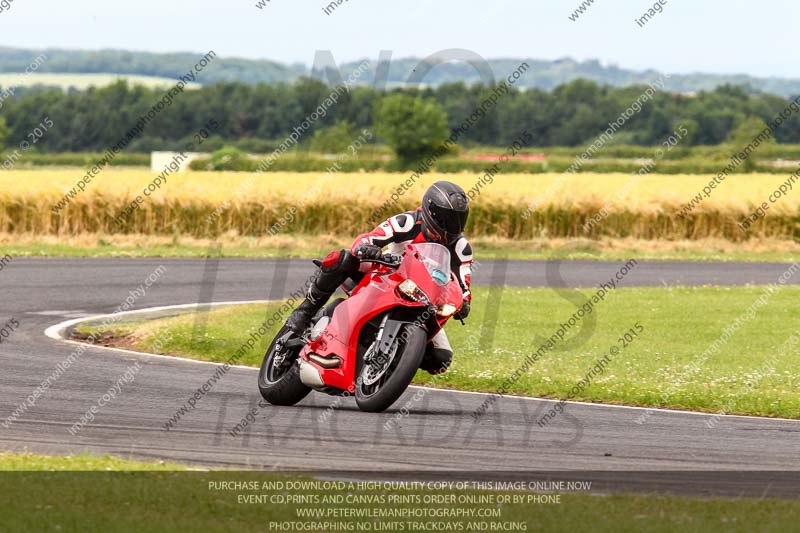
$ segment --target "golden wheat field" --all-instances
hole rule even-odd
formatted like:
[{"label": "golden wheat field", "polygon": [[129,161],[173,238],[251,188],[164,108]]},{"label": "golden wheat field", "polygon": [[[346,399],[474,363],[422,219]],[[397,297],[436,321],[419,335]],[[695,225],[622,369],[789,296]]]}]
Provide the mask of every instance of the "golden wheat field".
[{"label": "golden wheat field", "polygon": [[48,235],[79,235],[83,233],[174,235],[212,237],[223,233],[260,236],[271,231],[314,233],[348,234],[377,220],[376,211],[382,218],[416,206],[426,186],[441,178],[458,182],[473,198],[469,233],[476,236],[496,236],[512,238],[612,236],[645,239],[695,239],[711,237],[739,240],[754,236],[791,239],[797,229],[800,193],[790,193],[770,206],[766,217],[756,222],[747,234],[735,226],[787,178],[778,174],[754,174],[731,176],[685,218],[677,214],[708,183],[710,175],[652,175],[635,177],[625,174],[531,174],[496,175],[491,183],[478,174],[427,174],[412,184],[395,205],[385,205],[408,178],[407,174],[373,173],[337,174],[291,173],[189,172],[167,176],[165,184],[148,196],[142,193],[157,175],[145,170],[107,168],[61,209],[52,209],[85,173],[79,169],[10,170],[0,173],[0,232]]}]

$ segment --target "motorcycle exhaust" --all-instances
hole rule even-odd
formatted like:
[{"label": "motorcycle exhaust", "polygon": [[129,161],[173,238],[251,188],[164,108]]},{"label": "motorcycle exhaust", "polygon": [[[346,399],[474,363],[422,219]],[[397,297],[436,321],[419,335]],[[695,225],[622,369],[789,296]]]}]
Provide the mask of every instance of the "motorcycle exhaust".
[{"label": "motorcycle exhaust", "polygon": [[337,368],[341,365],[341,359],[337,357],[324,358],[316,354],[313,353],[308,356],[310,360],[322,367],[326,369]]},{"label": "motorcycle exhaust", "polygon": [[318,370],[311,364],[301,358],[299,361],[299,377],[301,382],[307,386],[316,389],[321,389],[327,386],[322,379]]}]

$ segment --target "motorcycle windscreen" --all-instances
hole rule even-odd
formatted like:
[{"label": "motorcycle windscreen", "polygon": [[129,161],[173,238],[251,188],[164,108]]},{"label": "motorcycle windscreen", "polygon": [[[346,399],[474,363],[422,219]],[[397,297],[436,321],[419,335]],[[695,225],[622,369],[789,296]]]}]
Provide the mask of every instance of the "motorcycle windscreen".
[{"label": "motorcycle windscreen", "polygon": [[416,245],[417,250],[421,257],[422,261],[435,283],[440,286],[444,286],[450,281],[451,273],[451,258],[449,250],[440,244],[434,243],[420,243]]}]

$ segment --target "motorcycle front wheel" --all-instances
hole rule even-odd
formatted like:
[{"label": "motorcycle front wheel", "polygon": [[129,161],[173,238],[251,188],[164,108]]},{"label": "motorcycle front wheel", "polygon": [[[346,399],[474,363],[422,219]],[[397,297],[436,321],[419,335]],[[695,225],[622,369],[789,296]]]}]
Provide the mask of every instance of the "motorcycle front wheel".
[{"label": "motorcycle front wheel", "polygon": [[392,405],[405,391],[412,380],[423,358],[427,341],[427,336],[424,330],[417,326],[409,324],[403,327],[403,334],[397,336],[395,343],[389,350],[391,357],[387,364],[382,364],[377,355],[373,360],[363,362],[358,376],[356,380],[355,397],[359,410],[370,412],[382,412]]},{"label": "motorcycle front wheel", "polygon": [[258,387],[263,398],[272,405],[289,406],[297,403],[310,393],[311,389],[300,381],[299,370],[297,359],[298,348],[292,353],[285,355],[292,363],[283,365],[277,365],[275,360],[276,354],[276,343],[279,338],[289,331],[285,325],[276,335],[265,354],[258,376]]}]

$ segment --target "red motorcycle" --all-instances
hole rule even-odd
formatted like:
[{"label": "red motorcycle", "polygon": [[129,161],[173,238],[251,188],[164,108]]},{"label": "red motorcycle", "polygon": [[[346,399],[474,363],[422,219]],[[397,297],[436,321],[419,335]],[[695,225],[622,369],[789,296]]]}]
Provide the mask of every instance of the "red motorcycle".
[{"label": "red motorcycle", "polygon": [[315,315],[306,331],[298,337],[285,327],[279,331],[266,353],[259,372],[258,385],[263,398],[273,405],[294,405],[314,390],[333,395],[354,395],[358,406],[363,411],[380,412],[392,405],[405,391],[419,368],[427,345],[462,304],[462,290],[451,268],[450,252],[442,245],[431,243],[407,244],[401,256],[388,254],[369,262],[373,265],[351,291],[346,284],[342,286],[350,297],[336,299]]}]

